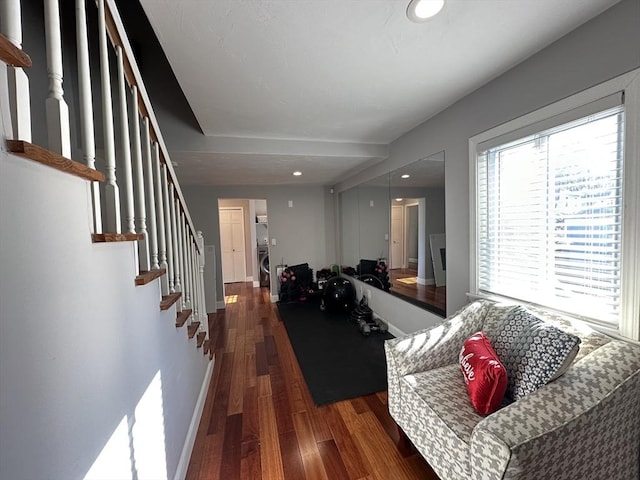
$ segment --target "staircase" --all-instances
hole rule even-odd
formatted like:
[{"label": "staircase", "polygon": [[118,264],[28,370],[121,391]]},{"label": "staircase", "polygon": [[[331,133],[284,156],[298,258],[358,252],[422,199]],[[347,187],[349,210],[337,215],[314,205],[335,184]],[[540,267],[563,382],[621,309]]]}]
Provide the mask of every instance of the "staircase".
[{"label": "staircase", "polygon": [[[210,346],[204,291],[204,242],[201,232],[195,230],[121,19],[113,0],[75,1],[75,31],[70,32],[68,23],[63,24],[58,0],[44,0],[44,23],[41,27],[45,37],[46,65],[33,65],[30,56],[22,50],[21,5],[20,0],[6,0],[0,8],[0,58],[7,66],[6,88],[8,92],[12,138],[6,139],[6,150],[13,154],[85,180],[90,184],[92,217],[90,238],[93,243],[132,243],[137,259],[136,274],[133,280],[138,289],[155,282],[160,284],[159,309],[176,309],[175,328],[184,328],[188,339],[195,339],[194,345],[210,358],[214,356]],[[28,69],[36,69],[48,79],[48,93],[45,101],[47,145],[33,144],[32,127],[45,120],[34,115],[33,101],[39,96],[31,94]],[[76,56],[76,70],[63,71],[63,50],[70,42],[62,43],[62,33],[75,36],[75,43],[64,54]],[[69,103],[63,89],[63,80],[78,87]],[[102,123],[103,136],[96,139],[96,123]],[[88,26],[97,23],[98,32],[88,32]],[[102,95],[95,104],[96,91]],[[71,159],[75,156],[82,157],[82,162]],[[90,58],[90,53],[98,53],[97,58]],[[68,106],[78,105],[77,112]]]}]

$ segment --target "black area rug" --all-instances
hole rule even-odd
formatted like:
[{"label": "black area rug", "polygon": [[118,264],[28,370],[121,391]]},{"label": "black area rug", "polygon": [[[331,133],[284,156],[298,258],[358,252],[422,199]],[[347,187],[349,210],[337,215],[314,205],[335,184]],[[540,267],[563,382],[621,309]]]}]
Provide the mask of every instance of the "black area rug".
[{"label": "black area rug", "polygon": [[306,382],[316,406],[322,405],[386,390],[387,386],[384,340],[394,337],[388,333],[372,333],[367,338],[360,333],[357,325],[349,320],[347,313],[321,312],[317,301],[278,304],[280,316],[285,326]]}]

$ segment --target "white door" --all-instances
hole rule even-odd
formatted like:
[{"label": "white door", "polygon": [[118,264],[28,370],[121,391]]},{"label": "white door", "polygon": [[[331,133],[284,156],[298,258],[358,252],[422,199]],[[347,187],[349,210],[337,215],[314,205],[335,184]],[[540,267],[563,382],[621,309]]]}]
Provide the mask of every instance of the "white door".
[{"label": "white door", "polygon": [[392,205],[391,224],[391,269],[404,268],[404,207],[400,206]]},{"label": "white door", "polygon": [[223,207],[219,209],[220,227],[221,251],[222,257],[223,279],[223,283],[240,282],[246,281],[246,275],[244,227],[244,212],[242,207]]}]

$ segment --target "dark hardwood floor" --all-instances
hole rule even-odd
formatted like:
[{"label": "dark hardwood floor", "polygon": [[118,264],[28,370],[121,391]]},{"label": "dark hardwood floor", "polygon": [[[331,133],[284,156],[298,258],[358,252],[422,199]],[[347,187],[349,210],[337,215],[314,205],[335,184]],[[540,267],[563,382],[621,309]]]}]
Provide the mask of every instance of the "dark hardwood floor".
[{"label": "dark hardwood floor", "polygon": [[383,480],[412,479],[438,480],[429,466],[416,451],[401,438],[394,422],[388,414],[386,391],[319,407],[314,406],[283,324],[279,319],[276,305],[269,303],[269,289],[252,288],[250,283],[226,284],[226,293],[233,298],[225,310],[210,316],[210,329],[216,359],[212,378],[187,475],[187,480],[280,479],[303,480],[325,479],[329,480],[356,479]]},{"label": "dark hardwood floor", "polygon": [[417,269],[409,268],[398,268],[389,271],[389,275],[392,286],[391,291],[403,296],[413,298],[418,301],[431,305],[443,311],[446,311],[446,286],[438,287],[434,285],[421,285],[413,281],[417,275]]}]

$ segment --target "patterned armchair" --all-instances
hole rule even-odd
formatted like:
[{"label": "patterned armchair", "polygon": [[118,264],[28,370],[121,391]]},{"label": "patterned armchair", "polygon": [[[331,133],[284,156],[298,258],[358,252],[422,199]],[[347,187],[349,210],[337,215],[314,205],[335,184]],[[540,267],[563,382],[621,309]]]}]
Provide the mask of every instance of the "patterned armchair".
[{"label": "patterned armchair", "polygon": [[577,322],[529,308],[536,316],[581,338],[580,351],[566,373],[543,387],[487,416],[481,416],[472,408],[458,362],[458,355],[465,340],[480,329],[491,339],[499,322],[512,307],[477,301],[465,307],[437,327],[387,341],[385,347],[387,357],[389,410],[391,415],[442,480],[494,479],[613,480],[638,480],[640,476],[640,346],[608,337]]}]

